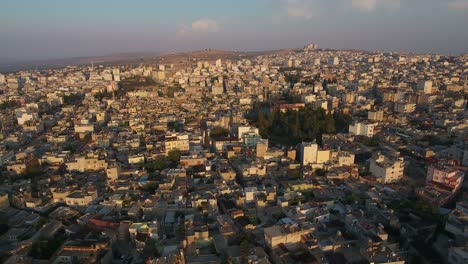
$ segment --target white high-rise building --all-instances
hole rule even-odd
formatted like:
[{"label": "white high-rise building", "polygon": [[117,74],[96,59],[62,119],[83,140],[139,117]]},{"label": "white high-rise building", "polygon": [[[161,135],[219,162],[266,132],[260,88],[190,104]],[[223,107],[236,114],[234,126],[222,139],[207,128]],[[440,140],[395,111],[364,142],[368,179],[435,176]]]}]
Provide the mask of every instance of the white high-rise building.
[{"label": "white high-rise building", "polygon": [[244,134],[252,134],[259,135],[259,129],[254,127],[246,126],[239,126],[238,129],[238,139],[240,140],[242,139]]},{"label": "white high-rise building", "polygon": [[375,130],[377,123],[358,122],[354,122],[356,123],[349,125],[349,133],[355,135],[360,135],[370,137],[374,136]]},{"label": "white high-rise building", "polygon": [[390,183],[395,182],[399,180],[403,177],[404,169],[404,161],[403,157],[396,157],[388,155],[385,155],[381,153],[375,153],[371,159],[369,171],[377,178],[380,178],[382,181],[382,183]]},{"label": "white high-rise building", "polygon": [[318,145],[317,144],[308,142],[301,143],[299,156],[301,164],[304,166],[304,165],[313,164],[317,162]]}]

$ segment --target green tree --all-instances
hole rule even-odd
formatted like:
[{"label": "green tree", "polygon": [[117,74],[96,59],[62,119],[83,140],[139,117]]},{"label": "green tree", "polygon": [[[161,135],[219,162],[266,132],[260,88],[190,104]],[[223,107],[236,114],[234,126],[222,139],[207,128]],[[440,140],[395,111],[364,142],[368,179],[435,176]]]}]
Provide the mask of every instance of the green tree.
[{"label": "green tree", "polygon": [[166,167],[167,169],[167,162],[163,158],[159,158],[146,164],[146,170],[151,173],[157,170],[159,170],[160,171],[165,169]]},{"label": "green tree", "polygon": [[181,155],[181,151],[177,149],[172,149],[174,150],[169,151],[168,156],[168,160],[174,163],[178,163],[180,160]]},{"label": "green tree", "polygon": [[229,130],[225,128],[220,126],[216,126],[211,130],[210,135],[211,137],[217,139],[215,138],[220,138],[227,137],[229,134]]}]

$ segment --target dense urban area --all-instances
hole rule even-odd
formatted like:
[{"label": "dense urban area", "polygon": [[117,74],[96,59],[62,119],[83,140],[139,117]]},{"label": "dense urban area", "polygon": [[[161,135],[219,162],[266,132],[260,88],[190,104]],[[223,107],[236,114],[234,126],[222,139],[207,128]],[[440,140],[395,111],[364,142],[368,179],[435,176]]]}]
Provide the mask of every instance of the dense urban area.
[{"label": "dense urban area", "polygon": [[319,49],[314,43],[300,49],[218,59],[205,50],[206,59],[187,57],[183,63],[166,62],[162,57],[158,62],[116,65],[93,63],[56,69],[43,69],[0,74],[0,262],[9,263],[275,263],[468,263],[468,184],[463,180],[468,168],[467,55],[410,54]]}]

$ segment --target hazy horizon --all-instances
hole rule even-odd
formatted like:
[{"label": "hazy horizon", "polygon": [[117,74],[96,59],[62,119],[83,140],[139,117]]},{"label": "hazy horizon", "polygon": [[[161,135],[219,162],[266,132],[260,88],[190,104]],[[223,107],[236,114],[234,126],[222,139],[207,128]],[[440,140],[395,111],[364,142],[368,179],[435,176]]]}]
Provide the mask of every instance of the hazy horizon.
[{"label": "hazy horizon", "polygon": [[320,47],[330,49],[349,49],[428,53],[457,54],[468,52],[468,32],[465,28],[468,23],[468,0],[283,0],[195,1],[179,0],[168,2],[145,1],[95,1],[86,0],[75,2],[50,0],[40,1],[7,1],[0,12],[2,43],[0,47],[0,59],[7,58],[18,61],[42,60],[100,56],[122,53],[147,52],[178,52],[208,49],[250,51],[272,50],[301,47],[310,42],[318,43]]}]

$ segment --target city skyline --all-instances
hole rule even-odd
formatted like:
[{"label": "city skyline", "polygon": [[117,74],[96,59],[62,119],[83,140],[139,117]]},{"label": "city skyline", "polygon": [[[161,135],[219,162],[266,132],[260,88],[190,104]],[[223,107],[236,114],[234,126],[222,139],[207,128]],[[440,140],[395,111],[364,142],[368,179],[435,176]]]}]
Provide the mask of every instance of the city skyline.
[{"label": "city skyline", "polygon": [[3,37],[0,53],[0,60],[35,60],[93,56],[131,52],[163,52],[197,50],[208,48],[226,50],[253,51],[287,48],[298,48],[309,42],[316,42],[323,48],[373,50],[430,53],[458,54],[467,52],[468,32],[463,28],[468,22],[468,0],[443,1],[373,0],[335,0],[331,1],[313,0],[299,0],[211,1],[196,2],[179,0],[168,2],[141,1],[129,3],[122,1],[101,1],[97,4],[90,1],[81,1],[77,3],[54,1],[7,1],[0,12],[0,33]]}]

